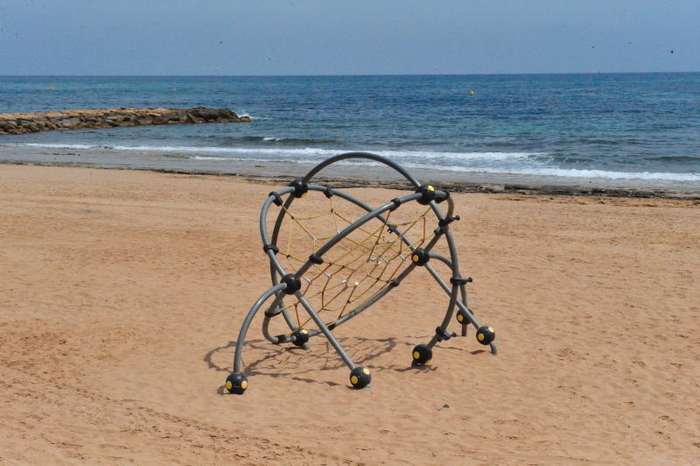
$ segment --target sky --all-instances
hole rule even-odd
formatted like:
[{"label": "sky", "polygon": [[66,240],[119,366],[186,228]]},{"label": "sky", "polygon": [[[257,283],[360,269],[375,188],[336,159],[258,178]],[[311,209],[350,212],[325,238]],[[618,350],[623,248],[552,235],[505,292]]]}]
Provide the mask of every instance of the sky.
[{"label": "sky", "polygon": [[0,75],[321,75],[651,72],[700,71],[700,0],[421,0],[91,0],[0,0]]}]

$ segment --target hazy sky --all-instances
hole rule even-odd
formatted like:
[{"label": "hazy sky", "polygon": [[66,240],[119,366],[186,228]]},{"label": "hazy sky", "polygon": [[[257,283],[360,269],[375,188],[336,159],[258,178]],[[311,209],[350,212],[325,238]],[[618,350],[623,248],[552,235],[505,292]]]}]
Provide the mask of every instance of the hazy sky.
[{"label": "hazy sky", "polygon": [[331,74],[522,73],[700,71],[700,0],[393,0],[108,0],[0,0],[0,74],[224,74],[228,75]]}]

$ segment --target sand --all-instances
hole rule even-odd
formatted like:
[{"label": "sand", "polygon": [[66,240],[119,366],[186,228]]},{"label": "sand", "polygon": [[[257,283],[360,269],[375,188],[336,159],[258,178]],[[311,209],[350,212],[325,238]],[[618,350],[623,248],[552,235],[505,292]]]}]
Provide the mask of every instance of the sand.
[{"label": "sand", "polygon": [[[224,394],[223,383],[232,365],[233,347],[243,316],[270,283],[258,231],[258,212],[271,186],[232,178],[111,170],[0,165],[0,464],[432,464],[700,464],[700,203],[689,200],[524,196],[508,194],[455,194],[459,220],[453,226],[465,275],[474,277],[469,301],[481,320],[496,328],[499,356],[492,356],[471,336],[440,343],[429,369],[410,369],[410,352],[414,345],[428,340],[445,311],[434,308],[434,286],[418,280],[410,287],[399,287],[376,306],[335,330],[353,358],[373,371],[372,386],[361,391],[348,388],[348,370],[322,338],[312,338],[309,351],[271,345],[262,338],[259,318],[253,323],[244,360],[251,369],[249,390],[242,396]],[[351,191],[376,205],[397,196],[397,191],[357,187]]]}]

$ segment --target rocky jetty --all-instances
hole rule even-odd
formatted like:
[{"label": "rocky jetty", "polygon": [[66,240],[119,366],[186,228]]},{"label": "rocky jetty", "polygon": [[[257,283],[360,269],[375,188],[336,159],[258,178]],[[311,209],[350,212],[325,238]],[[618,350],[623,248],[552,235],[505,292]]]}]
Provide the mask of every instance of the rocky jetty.
[{"label": "rocky jetty", "polygon": [[119,108],[74,110],[38,113],[24,113],[0,114],[0,134],[21,134],[31,132],[58,130],[67,130],[93,128],[103,128],[150,125],[213,123],[242,123],[251,122],[251,118],[247,116],[239,116],[234,112],[228,109],[221,109],[199,107],[187,109],[159,108]]}]

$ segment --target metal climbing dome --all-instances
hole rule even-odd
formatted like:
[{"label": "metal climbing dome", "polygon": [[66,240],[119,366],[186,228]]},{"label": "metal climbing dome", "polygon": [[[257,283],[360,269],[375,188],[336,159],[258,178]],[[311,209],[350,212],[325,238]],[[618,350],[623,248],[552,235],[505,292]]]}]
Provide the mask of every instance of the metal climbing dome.
[{"label": "metal climbing dome", "polygon": [[[356,365],[333,334],[334,329],[368,309],[401,284],[407,276],[417,268],[425,269],[447,295],[445,312],[430,341],[416,345],[412,352],[412,365],[424,365],[431,361],[433,348],[440,342],[458,335],[447,331],[454,315],[461,328],[461,335],[466,337],[469,324],[475,326],[477,342],[489,346],[493,355],[497,353],[493,328],[479,324],[467,303],[467,284],[472,280],[461,276],[456,246],[449,226],[460,217],[454,215],[454,204],[448,192],[420,183],[399,165],[383,157],[368,153],[350,152],[327,159],[288,186],[271,193],[263,205],[260,217],[260,228],[264,251],[269,260],[272,286],[259,297],[245,317],[236,342],[232,373],[227,377],[225,385],[229,393],[242,394],[248,387],[248,380],[243,371],[242,355],[248,330],[256,314],[264,307],[263,336],[272,343],[305,346],[309,339],[321,335],[325,337],[350,369],[350,385],[358,389],[366,387],[372,381],[369,369]],[[363,159],[384,165],[396,171],[409,182],[413,190],[376,208],[338,189],[311,183],[313,177],[330,165],[350,159]],[[280,321],[284,331],[273,335],[271,323]],[[449,276],[444,280],[439,269]]]}]

